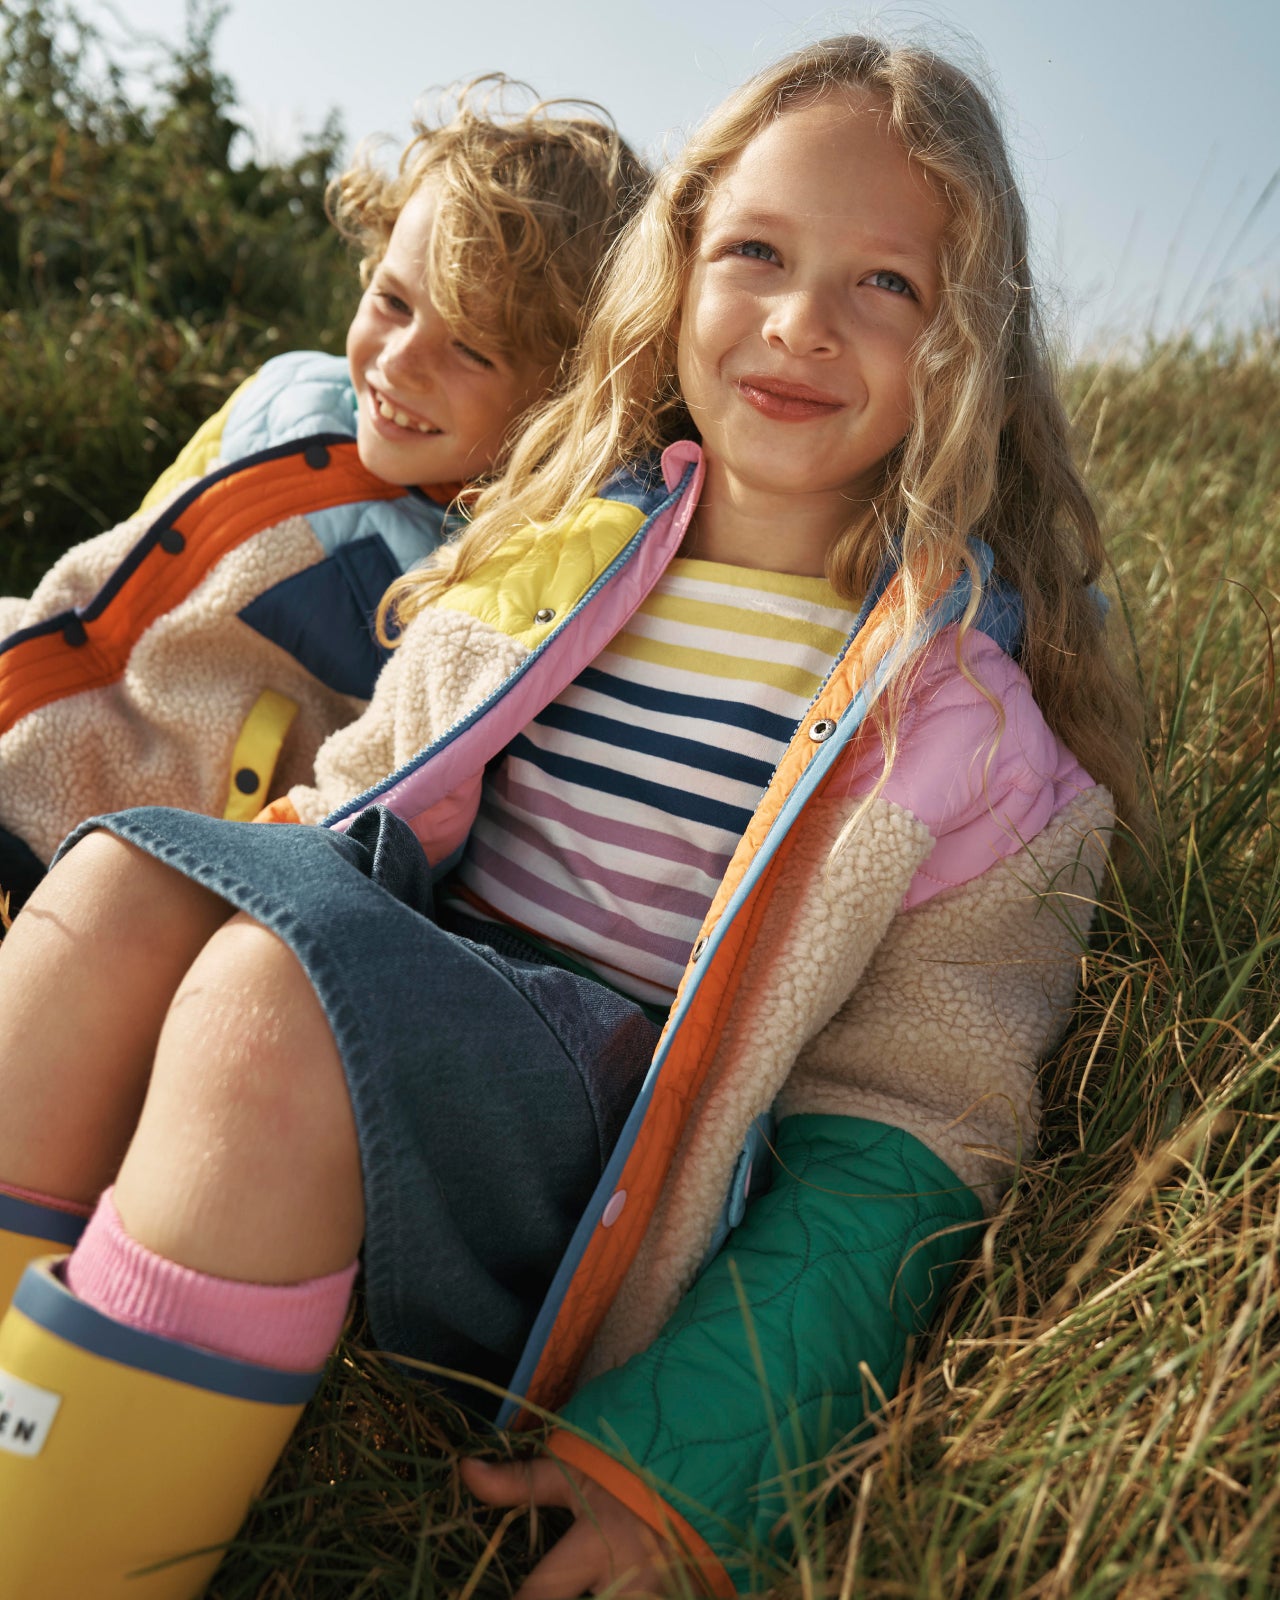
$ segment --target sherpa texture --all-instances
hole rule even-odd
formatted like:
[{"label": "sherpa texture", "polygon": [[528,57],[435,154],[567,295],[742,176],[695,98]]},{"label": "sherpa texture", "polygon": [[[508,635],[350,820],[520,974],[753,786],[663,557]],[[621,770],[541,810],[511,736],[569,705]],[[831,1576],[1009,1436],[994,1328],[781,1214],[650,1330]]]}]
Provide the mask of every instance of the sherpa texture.
[{"label": "sherpa texture", "polygon": [[[221,816],[229,802],[232,754],[247,716],[266,689],[298,706],[272,774],[270,795],[310,778],[316,753],[325,737],[357,716],[366,700],[323,683],[294,653],[240,618],[246,607],[324,563],[351,587],[350,607],[332,627],[348,629],[370,600],[337,558],[360,543],[383,539],[388,567],[407,565],[434,550],[442,529],[443,508],[365,477],[368,487],[328,504],[324,487],[306,503],[320,508],[304,515],[278,491],[262,506],[238,471],[289,445],[299,452],[316,436],[355,449],[352,389],[343,359],[303,351],[271,361],[207,422],[153,489],[139,514],[64,554],[27,599],[0,598],[0,640],[91,604],[122,569],[147,581],[109,590],[121,617],[137,616],[134,595],[177,599],[138,636],[119,679],[35,706],[0,734],[0,823],[46,864],[66,834],[87,816],[140,804],[164,804]],[[151,549],[135,569],[127,565],[140,540],[177,500],[191,492],[219,527],[231,513],[270,512],[275,520],[227,550],[190,590],[164,572],[169,556]],[[314,627],[314,590],[278,605],[281,617],[300,607]],[[20,680],[22,691],[39,700],[39,683]],[[86,658],[94,657],[94,623],[89,622]],[[226,474],[207,485],[205,474]]]}]

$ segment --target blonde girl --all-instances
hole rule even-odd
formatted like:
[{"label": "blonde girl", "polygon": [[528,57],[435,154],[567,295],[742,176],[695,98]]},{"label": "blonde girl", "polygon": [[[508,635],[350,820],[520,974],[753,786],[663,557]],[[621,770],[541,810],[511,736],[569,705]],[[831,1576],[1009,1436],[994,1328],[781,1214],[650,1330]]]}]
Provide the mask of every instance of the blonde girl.
[{"label": "blonde girl", "polygon": [[[0,1333],[0,1381],[25,1405],[24,1453],[0,1452],[0,1498],[20,1587],[118,1593],[120,1572],[229,1537],[339,1331],[359,1250],[371,1326],[383,1347],[507,1385],[521,1406],[558,1407],[566,1424],[529,1468],[465,1464],[466,1482],[488,1501],[568,1505],[578,1515],[521,1589],[525,1598],[698,1583],[728,1596],[788,1552],[791,1475],[862,1424],[1036,1132],[1035,1063],[1061,1032],[1115,812],[1133,793],[1132,721],[1108,671],[1094,583],[1102,551],[1036,330],[1017,191],[987,102],[968,78],[931,54],[846,36],[791,55],[729,99],[665,175],[617,254],[571,388],[532,425],[463,536],[393,596],[402,635],[365,716],[326,743],[315,774],[273,813],[327,826],[239,826],[152,809],[100,819],[77,833],[0,953],[10,1260],[40,1255],[57,1219],[97,1206],[70,1259],[29,1264]],[[53,1548],[72,1484],[94,1555]],[[196,1594],[212,1555],[137,1593]]]}]

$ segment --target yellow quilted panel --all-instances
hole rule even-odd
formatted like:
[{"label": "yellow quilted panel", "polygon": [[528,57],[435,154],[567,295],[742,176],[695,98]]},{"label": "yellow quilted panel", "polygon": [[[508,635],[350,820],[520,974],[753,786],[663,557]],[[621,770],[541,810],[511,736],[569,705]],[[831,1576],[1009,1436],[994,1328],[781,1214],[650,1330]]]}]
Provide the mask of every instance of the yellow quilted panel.
[{"label": "yellow quilted panel", "polygon": [[531,524],[512,533],[494,557],[483,563],[479,572],[448,589],[436,604],[473,615],[533,651],[558,624],[643,524],[646,515],[636,506],[597,498],[587,501],[553,530]]}]

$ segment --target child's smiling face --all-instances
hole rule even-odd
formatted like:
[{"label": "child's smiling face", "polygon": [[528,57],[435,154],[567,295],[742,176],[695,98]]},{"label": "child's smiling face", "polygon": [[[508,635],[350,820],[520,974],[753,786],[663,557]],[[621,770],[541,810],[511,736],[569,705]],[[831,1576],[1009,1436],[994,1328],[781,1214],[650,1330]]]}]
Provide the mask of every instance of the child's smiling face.
[{"label": "child's smiling face", "polygon": [[882,100],[832,92],[801,108],[786,111],[754,138],[717,178],[705,211],[683,299],[678,355],[680,386],[707,450],[709,486],[740,509],[767,512],[772,499],[806,511],[828,541],[850,522],[850,501],[874,490],[881,461],[902,440],[910,424],[909,357],[917,337],[933,313],[940,290],[939,251],[949,212],[890,129]]},{"label": "child's smiling face", "polygon": [[432,184],[428,180],[409,198],[396,220],[385,255],[374,272],[347,334],[347,357],[358,402],[357,443],[363,466],[385,482],[406,486],[463,483],[483,473],[493,463],[513,422],[537,398],[542,376],[527,363],[512,362],[459,341],[437,311],[427,284],[427,258],[436,201]]}]

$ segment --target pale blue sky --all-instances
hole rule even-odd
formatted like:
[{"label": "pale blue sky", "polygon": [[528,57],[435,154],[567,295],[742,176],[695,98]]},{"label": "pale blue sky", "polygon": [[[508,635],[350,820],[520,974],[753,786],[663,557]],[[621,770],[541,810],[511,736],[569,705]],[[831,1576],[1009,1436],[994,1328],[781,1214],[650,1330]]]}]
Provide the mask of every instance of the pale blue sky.
[{"label": "pale blue sky", "polygon": [[[654,156],[757,67],[805,40],[853,28],[909,30],[969,65],[985,63],[1001,105],[1033,216],[1037,267],[1057,329],[1072,345],[1105,342],[1114,330],[1168,329],[1206,316],[1245,321],[1264,303],[1280,318],[1280,4],[1266,0],[970,0],[815,8],[805,0],[383,0],[231,0],[218,35],[218,62],[234,81],[248,126],[270,151],[281,154],[337,107],[351,140],[379,130],[403,139],[414,99],[429,87],[497,68],[525,78],[543,94],[590,96],[606,104],[629,139]],[[186,0],[80,0],[77,9],[118,39],[122,24],[176,40],[182,31]]]}]

